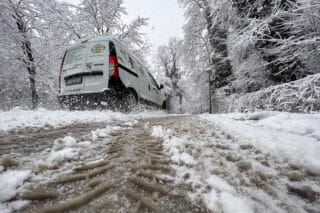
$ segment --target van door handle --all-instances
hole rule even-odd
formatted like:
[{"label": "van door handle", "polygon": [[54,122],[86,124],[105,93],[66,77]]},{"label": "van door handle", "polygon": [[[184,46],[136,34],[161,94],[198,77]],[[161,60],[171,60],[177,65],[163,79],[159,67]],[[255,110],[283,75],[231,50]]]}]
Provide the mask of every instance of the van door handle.
[{"label": "van door handle", "polygon": [[150,84],[148,87],[150,91]]},{"label": "van door handle", "polygon": [[86,63],[86,68],[89,69],[87,70],[92,69],[92,63]]}]

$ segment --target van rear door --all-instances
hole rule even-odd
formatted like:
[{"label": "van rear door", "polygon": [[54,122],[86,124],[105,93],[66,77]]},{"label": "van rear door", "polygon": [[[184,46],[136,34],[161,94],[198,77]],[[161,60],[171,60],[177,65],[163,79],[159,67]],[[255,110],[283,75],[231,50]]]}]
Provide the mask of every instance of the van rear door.
[{"label": "van rear door", "polygon": [[62,72],[61,87],[61,92],[65,93],[72,92],[82,91],[84,89],[84,85],[82,77],[80,74],[84,72],[85,60],[86,60],[87,48],[85,45],[79,45],[77,46],[72,48],[68,50],[67,50],[64,61],[63,66]]},{"label": "van rear door", "polygon": [[109,61],[108,41],[99,41],[95,42],[90,42],[87,44],[88,48],[86,60],[86,70],[87,74],[84,77],[84,86],[85,91],[89,93],[94,92],[102,92],[107,89],[108,89],[109,73],[109,69],[108,65],[109,65],[108,59]]},{"label": "van rear door", "polygon": [[108,50],[107,41],[97,41],[93,42],[89,42],[83,43],[67,51],[66,58],[63,67],[63,74],[65,85],[64,91],[62,87],[62,91],[69,92],[67,91],[73,92],[74,91],[78,93],[95,93],[105,91],[108,87],[108,83],[109,77],[108,72]]}]

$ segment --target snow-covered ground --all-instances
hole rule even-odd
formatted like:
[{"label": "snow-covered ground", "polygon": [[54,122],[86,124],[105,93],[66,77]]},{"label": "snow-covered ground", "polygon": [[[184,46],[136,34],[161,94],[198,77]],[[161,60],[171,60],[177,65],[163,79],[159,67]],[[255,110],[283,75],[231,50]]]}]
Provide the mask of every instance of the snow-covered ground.
[{"label": "snow-covered ground", "polygon": [[[186,135],[177,136],[177,132],[162,126],[154,126],[152,132],[153,136],[164,139],[164,145],[165,149],[170,156],[174,165],[172,166],[176,172],[175,183],[179,185],[184,184],[190,185],[193,189],[188,195],[191,201],[196,202],[202,200],[205,204],[207,208],[213,212],[238,213],[249,213],[254,212],[253,202],[237,192],[236,187],[232,186],[225,180],[217,175],[211,174],[213,170],[217,168],[211,159],[206,156],[213,155],[212,151],[207,148],[211,142],[202,140],[195,140],[195,138],[190,138],[188,134]],[[229,168],[230,172],[237,173]]]},{"label": "snow-covered ground", "polygon": [[[203,121],[190,117],[180,122],[176,122],[174,126],[156,125],[152,127],[152,135],[163,139],[165,150],[171,157],[176,174],[176,184],[190,184],[193,189],[189,194],[190,199],[196,201],[201,199],[212,212],[302,212],[317,211],[320,203],[315,200],[320,194],[319,180],[320,170],[320,139],[319,135],[320,125],[320,114],[297,114],[278,112],[260,112],[248,114],[228,114],[212,115],[206,114],[197,116]],[[311,197],[303,197],[310,192]]]},{"label": "snow-covered ground", "polygon": [[23,110],[19,108],[15,108],[9,111],[0,111],[0,131],[7,131],[11,129],[17,128],[32,127],[43,127],[48,125],[56,127],[60,126],[64,126],[76,123],[84,123],[101,122],[105,123],[109,122],[113,120],[129,120],[132,118],[143,118],[155,116],[164,116],[167,114],[162,111],[149,111],[133,113],[127,114],[118,112],[110,111],[64,111],[60,110],[56,111],[51,111],[41,108],[35,111]]},{"label": "snow-covered ground", "polygon": [[[44,184],[55,180],[59,175],[71,173],[74,167],[74,163],[88,158],[92,155],[96,157],[103,157],[103,152],[109,144],[110,133],[116,131],[119,127],[106,126],[106,128],[94,130],[81,140],[78,140],[74,137],[70,136],[66,136],[56,139],[52,139],[52,143],[47,144],[47,148],[43,151],[39,153],[33,153],[29,155],[22,156],[12,152],[10,155],[3,155],[0,161],[0,213],[9,213],[22,208],[29,204],[31,202],[18,198],[24,191],[28,191],[39,183]],[[16,166],[11,166],[5,171],[5,165],[7,161],[18,160]],[[136,121],[134,120],[123,123],[127,125],[132,125]],[[95,143],[98,139],[103,140],[98,143]],[[97,152],[94,150],[99,150],[102,152]]]},{"label": "snow-covered ground", "polygon": [[[296,114],[280,112],[263,112],[247,114],[238,113],[210,115],[208,114],[175,116],[159,111],[126,114],[108,111],[49,111],[42,109],[35,111],[25,111],[18,108],[7,112],[0,112],[0,129],[4,134],[0,136],[5,139],[12,129],[31,127],[30,133],[32,137],[37,137],[38,132],[32,131],[40,127],[47,132],[54,131],[56,127],[66,126],[76,123],[103,123],[103,127],[89,132],[85,135],[55,134],[50,135],[47,146],[40,152],[36,152],[26,155],[19,153],[11,153],[11,157],[19,161],[19,166],[8,167],[0,166],[0,212],[10,212],[28,205],[29,201],[19,200],[19,194],[33,186],[27,182],[38,183],[47,183],[58,178],[63,174],[70,174],[78,163],[85,160],[96,163],[95,159],[103,159],[114,134],[125,126],[132,128],[139,122],[143,123],[144,128],[149,129],[152,136],[163,139],[164,151],[170,156],[172,167],[176,172],[175,185],[187,185],[191,187],[188,197],[193,201],[202,201],[211,211],[224,212],[301,212],[312,211],[320,207],[320,203],[313,198],[320,195],[319,179],[320,173],[320,114]],[[300,197],[299,193],[304,190],[306,186],[312,189],[309,193],[310,197]],[[124,138],[129,142],[134,139]],[[6,158],[1,156],[2,161]]]},{"label": "snow-covered ground", "polygon": [[199,117],[210,121],[244,143],[248,143],[270,154],[288,161],[298,166],[306,167],[316,173],[320,174],[320,114],[298,114],[282,112],[259,112],[255,113],[243,114],[237,113],[210,115],[206,114]]},{"label": "snow-covered ground", "polygon": [[[127,114],[118,112],[108,111],[51,111],[41,108],[35,111],[23,110],[19,108],[15,108],[5,112],[0,111],[0,136],[10,134],[8,131],[23,128],[29,128],[31,133],[33,129],[42,128],[47,132],[54,131],[55,128],[65,127],[69,125],[83,124],[98,123],[103,123],[105,128],[102,128],[89,132],[87,138],[77,139],[73,136],[67,135],[54,135],[53,139],[48,138],[49,143],[43,146],[49,146],[39,153],[35,152],[24,155],[21,153],[18,154],[14,151],[7,155],[0,156],[0,212],[2,213],[15,211],[29,204],[29,201],[11,199],[17,197],[29,185],[24,183],[29,181],[45,183],[49,181],[54,180],[59,172],[66,173],[70,172],[74,162],[84,159],[90,155],[99,156],[93,150],[100,146],[108,146],[111,131],[116,131],[118,127],[114,125],[112,121],[121,122],[122,125],[131,126],[135,124],[138,119],[167,116],[168,114],[162,111],[151,111],[135,112]],[[19,165],[11,167],[6,171],[3,165],[9,155],[11,159],[18,159]],[[38,169],[49,171],[44,175],[36,175]],[[23,141],[30,146],[34,145],[32,141]],[[61,167],[56,173],[49,170]],[[104,139],[102,142],[94,143],[98,140]],[[2,141],[0,137],[0,146]],[[32,137],[37,137],[36,134]]]}]

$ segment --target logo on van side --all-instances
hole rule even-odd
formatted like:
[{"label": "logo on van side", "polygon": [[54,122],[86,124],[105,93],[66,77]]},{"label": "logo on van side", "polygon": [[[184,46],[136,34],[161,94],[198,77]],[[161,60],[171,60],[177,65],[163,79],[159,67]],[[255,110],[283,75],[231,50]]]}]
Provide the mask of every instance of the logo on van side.
[{"label": "logo on van side", "polygon": [[104,51],[105,48],[106,47],[101,44],[97,44],[91,48],[91,52],[96,54],[101,53]]}]

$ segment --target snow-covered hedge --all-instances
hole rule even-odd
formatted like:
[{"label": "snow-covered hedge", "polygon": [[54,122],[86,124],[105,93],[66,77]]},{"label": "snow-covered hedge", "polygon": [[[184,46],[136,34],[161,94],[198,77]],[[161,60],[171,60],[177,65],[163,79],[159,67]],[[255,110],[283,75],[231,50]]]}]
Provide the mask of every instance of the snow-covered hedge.
[{"label": "snow-covered hedge", "polygon": [[320,74],[316,74],[296,81],[276,86],[273,86],[256,92],[250,93],[244,95],[240,94],[233,94],[228,96],[226,88],[216,91],[216,97],[214,98],[215,102],[213,103],[214,111],[219,113],[224,112],[242,112],[262,110],[278,111],[301,112],[320,112]]}]

